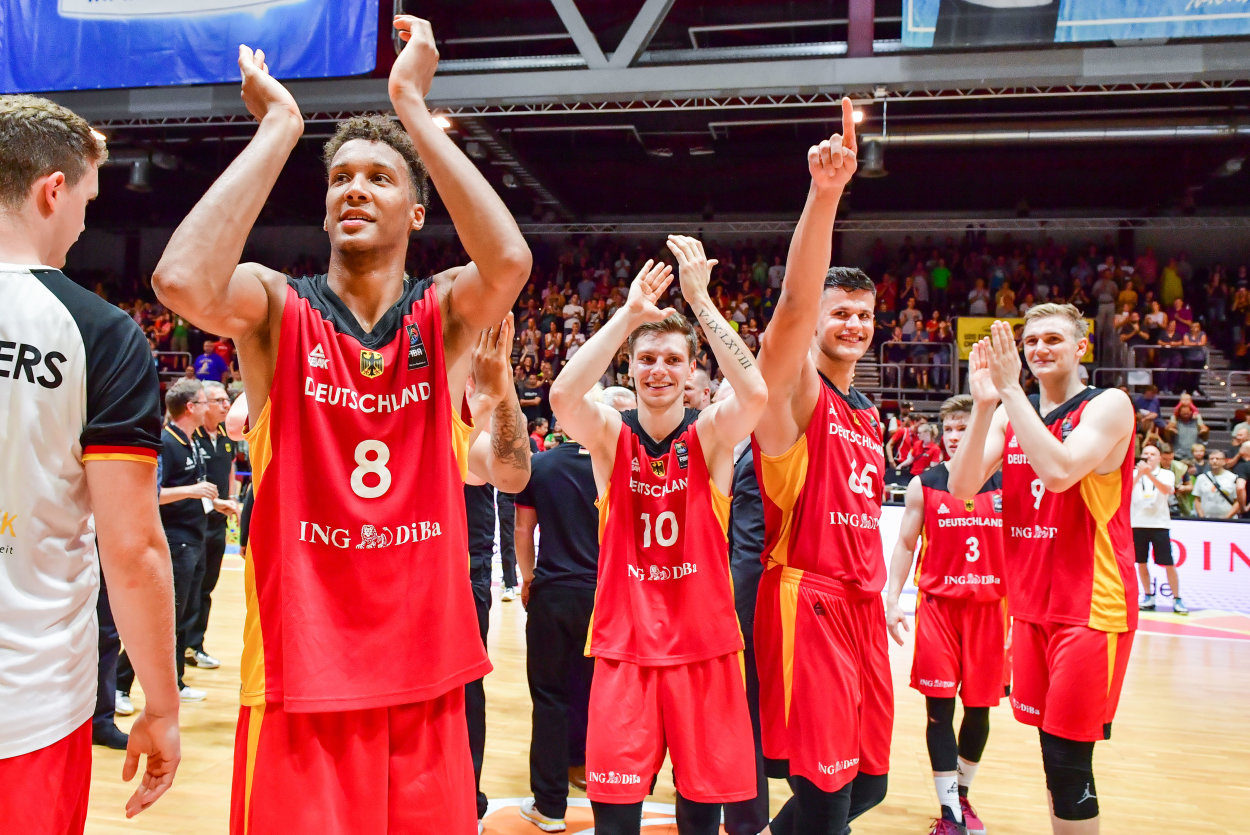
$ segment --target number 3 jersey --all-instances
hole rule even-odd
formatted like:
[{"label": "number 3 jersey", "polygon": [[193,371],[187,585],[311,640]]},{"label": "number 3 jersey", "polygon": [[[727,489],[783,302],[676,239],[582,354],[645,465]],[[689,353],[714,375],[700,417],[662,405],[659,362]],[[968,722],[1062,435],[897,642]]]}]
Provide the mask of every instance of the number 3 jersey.
[{"label": "number 3 jersey", "polygon": [[[1008,571],[1008,601],[1012,616],[1029,622],[1087,626],[1107,633],[1136,630],[1138,611],[1135,598],[1134,553],[1129,515],[1134,450],[1130,443],[1119,468],[1107,474],[1090,473],[1062,493],[1045,490],[1009,423],[1004,436],[1003,488],[1004,502],[1004,537],[1010,564]],[[1062,442],[1078,426],[1089,403],[1105,390],[1087,388],[1041,418],[1049,431]]]},{"label": "number 3 jersey", "polygon": [[433,280],[407,281],[401,298],[367,334],[322,276],[289,281],[271,395],[248,438],[252,451],[255,496],[245,577],[247,599],[242,696],[245,706],[281,702],[288,712],[310,712],[381,707],[428,700],[483,675],[491,669],[479,636],[469,577],[467,531],[463,489],[469,429],[452,407],[463,393],[448,393],[440,311]]},{"label": "number 3 jersey", "polygon": [[696,429],[697,411],[687,409],[682,423],[665,439],[657,443],[642,429],[636,409],[623,413],[611,478],[600,501],[600,553],[594,610],[585,654],[647,666],[668,666],[706,660],[742,650],[744,646],[735,611],[728,562],[727,531],[730,501],[712,482]]},{"label": "number 3 jersey", "polygon": [[915,585],[924,594],[942,597],[987,602],[1001,599],[1007,593],[1003,576],[1002,491],[1001,476],[996,472],[972,500],[959,500],[948,489],[949,471],[947,465],[941,464],[927,470],[919,476],[924,498],[924,518],[920,549],[915,572]]},{"label": "number 3 jersey", "polygon": [[822,376],[820,396],[805,432],[788,451],[779,456],[757,455],[756,468],[765,510],[765,547],[762,555],[766,566],[781,565],[835,579],[866,594],[879,594],[885,583],[886,571],[879,526],[885,462],[881,426],[876,408],[853,387],[844,395]]}]

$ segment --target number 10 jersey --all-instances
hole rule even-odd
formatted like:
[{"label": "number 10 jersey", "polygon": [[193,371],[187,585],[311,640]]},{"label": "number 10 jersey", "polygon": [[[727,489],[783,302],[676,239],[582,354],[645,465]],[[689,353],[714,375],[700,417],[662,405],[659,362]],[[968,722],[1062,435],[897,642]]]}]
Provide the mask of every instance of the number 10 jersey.
[{"label": "number 10 jersey", "polygon": [[479,637],[470,583],[463,485],[469,428],[453,408],[463,393],[448,392],[439,305],[433,280],[407,281],[401,298],[367,334],[321,275],[289,282],[270,397],[249,435],[255,494],[245,578],[247,600],[242,697],[244,706],[281,702],[288,713],[353,710],[422,702],[484,675],[491,669]]}]

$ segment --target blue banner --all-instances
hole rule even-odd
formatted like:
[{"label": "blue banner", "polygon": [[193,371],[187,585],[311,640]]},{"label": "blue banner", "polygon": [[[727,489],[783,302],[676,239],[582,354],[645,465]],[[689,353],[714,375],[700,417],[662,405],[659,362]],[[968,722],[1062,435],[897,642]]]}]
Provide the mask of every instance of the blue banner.
[{"label": "blue banner", "polygon": [[903,0],[903,44],[911,48],[966,47],[1166,38],[1232,37],[1250,35],[1250,0]]},{"label": "blue banner", "polygon": [[0,0],[0,41],[5,55],[0,70],[0,91],[5,93],[238,82],[237,51],[240,43],[264,50],[271,74],[282,79],[333,77],[366,74],[375,68],[378,39],[378,0]]}]

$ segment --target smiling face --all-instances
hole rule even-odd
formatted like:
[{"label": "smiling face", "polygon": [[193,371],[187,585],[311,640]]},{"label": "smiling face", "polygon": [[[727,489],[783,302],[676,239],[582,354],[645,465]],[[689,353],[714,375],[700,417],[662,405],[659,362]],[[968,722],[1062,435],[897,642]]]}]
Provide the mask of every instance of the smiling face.
[{"label": "smiling face", "polygon": [[1023,333],[1024,356],[1030,370],[1039,380],[1058,377],[1073,373],[1088,347],[1088,340],[1084,336],[1078,339],[1074,323],[1067,317],[1057,315],[1040,317],[1026,323]]},{"label": "smiling face", "polygon": [[871,291],[865,290],[848,291],[838,287],[825,289],[821,298],[821,309],[815,336],[820,352],[833,361],[843,363],[854,363],[864,355],[871,345],[874,329],[874,319],[873,315],[875,296]]},{"label": "smiling face", "polygon": [[406,248],[409,234],[423,225],[425,209],[417,202],[405,161],[399,153],[385,143],[354,138],[344,143],[335,154],[329,167],[325,225],[334,250],[348,252],[397,246]]},{"label": "smiling face", "polygon": [[630,374],[634,380],[640,406],[659,411],[665,409],[684,396],[686,383],[694,371],[694,363],[689,351],[687,336],[677,332],[648,332],[639,335],[635,340],[630,360]]}]

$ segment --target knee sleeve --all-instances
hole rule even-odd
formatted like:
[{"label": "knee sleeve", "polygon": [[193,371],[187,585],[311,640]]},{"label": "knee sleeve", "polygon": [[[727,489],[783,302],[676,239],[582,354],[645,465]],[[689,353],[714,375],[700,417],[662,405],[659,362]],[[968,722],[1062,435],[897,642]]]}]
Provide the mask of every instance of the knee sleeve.
[{"label": "knee sleeve", "polygon": [[1040,735],[1044,769],[1048,789],[1051,795],[1054,816],[1062,820],[1087,820],[1096,817],[1099,812],[1092,768],[1092,757],[1095,743],[1069,740],[1041,731]]},{"label": "knee sleeve", "polygon": [[969,707],[965,706],[963,719],[961,724],[958,741],[958,755],[970,762],[979,762],[984,751],[988,737],[990,724],[988,707]]},{"label": "knee sleeve", "polygon": [[678,831],[684,835],[719,835],[722,804],[696,802],[683,797],[678,791],[676,806],[676,815]]},{"label": "knee sleeve", "polygon": [[595,823],[595,832],[605,835],[640,835],[642,811],[642,801],[631,804],[620,804],[591,801],[592,809]]},{"label": "knee sleeve", "polygon": [[931,767],[934,772],[953,772],[957,770],[957,760],[959,752],[953,727],[955,704],[955,698],[944,698],[926,697],[927,713],[926,738]]},{"label": "knee sleeve", "polygon": [[849,823],[865,812],[879,804],[883,801],[887,793],[888,775],[874,775],[860,773],[851,783],[851,795],[847,819]]}]

